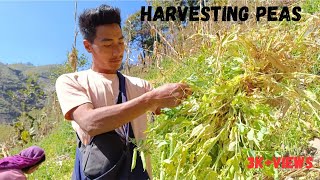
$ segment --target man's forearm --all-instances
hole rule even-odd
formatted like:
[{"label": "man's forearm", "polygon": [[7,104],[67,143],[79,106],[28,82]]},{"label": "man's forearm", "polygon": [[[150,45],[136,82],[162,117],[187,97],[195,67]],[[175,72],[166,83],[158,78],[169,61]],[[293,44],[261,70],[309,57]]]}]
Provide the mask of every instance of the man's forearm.
[{"label": "man's forearm", "polygon": [[91,136],[93,136],[107,132],[111,131],[121,126],[138,117],[148,111],[153,105],[150,97],[150,93],[145,93],[145,94],[124,103],[114,105],[110,106],[101,107],[96,109],[87,109],[85,114],[81,117],[74,119],[80,126],[83,129]]}]

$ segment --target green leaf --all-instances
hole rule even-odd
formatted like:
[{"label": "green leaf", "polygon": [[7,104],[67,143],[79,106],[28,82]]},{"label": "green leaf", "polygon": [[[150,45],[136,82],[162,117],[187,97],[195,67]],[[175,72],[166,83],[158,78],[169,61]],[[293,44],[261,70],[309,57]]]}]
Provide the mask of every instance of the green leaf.
[{"label": "green leaf", "polygon": [[199,125],[193,129],[191,135],[189,136],[193,137],[199,134],[203,128],[204,128],[202,124]]},{"label": "green leaf", "polygon": [[244,125],[241,123],[240,124],[239,122],[238,127],[240,131],[240,133],[243,133],[245,129]]},{"label": "green leaf", "polygon": [[172,160],[168,159],[166,159],[162,161],[167,164],[171,164]]},{"label": "green leaf", "polygon": [[254,139],[254,130],[252,129],[248,132],[247,136],[248,140],[253,141]]},{"label": "green leaf", "polygon": [[169,144],[165,141],[160,141],[162,142],[158,143],[157,148],[161,148],[163,146]]},{"label": "green leaf", "polygon": [[309,99],[316,100],[317,98],[317,96],[313,93],[312,92],[307,90],[303,90],[306,95]]},{"label": "green leaf", "polygon": [[235,150],[236,142],[237,141],[234,141],[230,143],[228,149],[228,151],[234,151]]},{"label": "green leaf", "polygon": [[23,141],[28,142],[30,138],[30,133],[28,131],[24,130],[21,134],[21,138]]},{"label": "green leaf", "polygon": [[264,135],[260,130],[257,134],[257,139],[260,143],[263,139],[263,137]]}]

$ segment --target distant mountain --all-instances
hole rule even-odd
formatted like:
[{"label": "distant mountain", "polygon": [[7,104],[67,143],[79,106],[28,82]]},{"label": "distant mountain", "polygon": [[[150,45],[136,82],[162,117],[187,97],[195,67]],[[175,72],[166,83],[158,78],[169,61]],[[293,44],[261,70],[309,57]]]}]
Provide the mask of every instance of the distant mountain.
[{"label": "distant mountain", "polygon": [[[54,76],[53,72],[59,68],[59,65],[55,65],[35,66],[31,64],[4,64],[0,62],[0,123],[6,122],[7,123],[11,123],[16,120],[21,113],[24,105],[26,109],[36,108],[38,109],[43,107],[45,103],[46,98],[46,94],[52,93],[54,90]],[[34,93],[30,93],[26,95],[27,89],[31,87],[39,87]],[[37,82],[28,81],[28,77],[37,77]],[[41,96],[41,98],[36,98],[38,93],[40,94],[41,91],[44,92],[44,96]],[[23,103],[20,101],[24,101]]]}]

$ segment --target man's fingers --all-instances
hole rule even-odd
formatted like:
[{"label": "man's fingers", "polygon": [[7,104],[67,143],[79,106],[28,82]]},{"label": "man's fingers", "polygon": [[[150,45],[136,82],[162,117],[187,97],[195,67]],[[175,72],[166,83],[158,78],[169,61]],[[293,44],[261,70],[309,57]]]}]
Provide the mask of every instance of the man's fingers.
[{"label": "man's fingers", "polygon": [[161,108],[159,107],[155,110],[154,114],[155,112],[155,115],[160,115],[161,113]]},{"label": "man's fingers", "polygon": [[184,91],[185,94],[190,95],[192,94],[192,92],[191,88],[185,88]]},{"label": "man's fingers", "polygon": [[182,101],[180,100],[182,99],[176,99],[175,102],[175,106],[176,106],[180,105]]},{"label": "man's fingers", "polygon": [[188,84],[184,83],[177,83],[180,88],[183,89],[190,88]]},{"label": "man's fingers", "polygon": [[171,94],[176,98],[181,99],[182,99],[182,100],[187,98],[188,96],[192,94],[192,91],[190,87],[186,84],[182,83],[178,83],[179,85],[179,89],[176,89],[178,90],[174,93]]},{"label": "man's fingers", "polygon": [[177,98],[181,96],[179,95],[182,94],[178,91],[174,91],[176,92],[171,92],[171,94],[170,95]]}]

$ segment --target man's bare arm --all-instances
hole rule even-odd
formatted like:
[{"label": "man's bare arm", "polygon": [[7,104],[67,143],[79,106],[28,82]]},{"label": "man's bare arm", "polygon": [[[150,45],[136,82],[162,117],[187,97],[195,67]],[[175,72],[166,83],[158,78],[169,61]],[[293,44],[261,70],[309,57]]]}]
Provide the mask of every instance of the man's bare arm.
[{"label": "man's bare arm", "polygon": [[110,106],[107,106],[94,109],[93,105],[90,103],[86,103],[77,107],[70,111],[71,118],[76,121],[79,126],[91,136],[93,136],[107,132],[115,129],[133,120],[148,111],[152,111],[158,108],[169,107],[174,107],[180,104],[181,100],[190,94],[191,92],[186,84],[178,83],[161,86],[160,88],[155,89],[127,102]]}]

